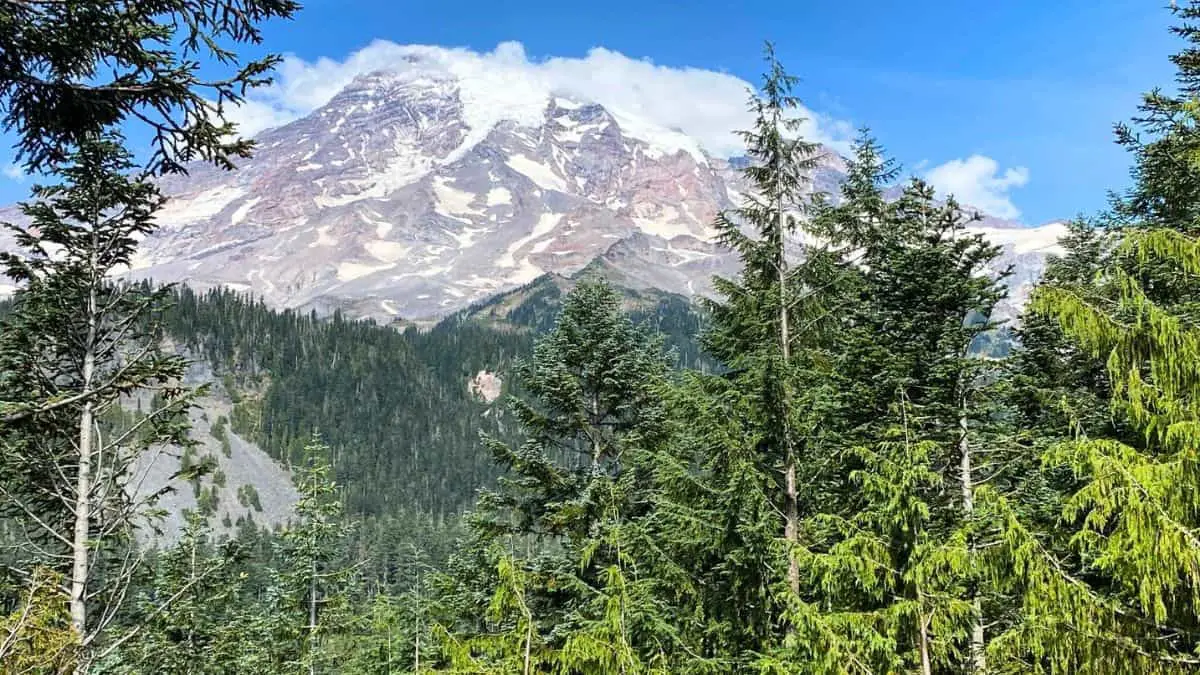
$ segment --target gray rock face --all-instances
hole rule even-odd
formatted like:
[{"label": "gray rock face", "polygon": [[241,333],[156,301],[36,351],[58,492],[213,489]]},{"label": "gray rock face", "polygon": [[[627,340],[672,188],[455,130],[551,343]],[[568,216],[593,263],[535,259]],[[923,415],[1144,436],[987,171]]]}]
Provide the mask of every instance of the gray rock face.
[{"label": "gray rock face", "polygon": [[[198,444],[192,451],[194,460],[211,459],[215,464],[215,470],[199,479],[195,487],[188,481],[172,477],[181,467],[182,451],[173,447],[154,447],[138,457],[130,484],[141,498],[167,488],[154,504],[163,514],[138,535],[145,541],[165,545],[177,541],[186,523],[185,512],[199,508],[201,493],[211,500],[215,507],[207,521],[217,535],[235,535],[239,518],[251,521],[259,528],[271,528],[286,524],[293,516],[299,497],[289,472],[259,447],[230,430],[228,421],[233,406],[228,395],[205,362],[195,361],[184,383],[193,386],[206,383],[210,385],[210,393],[197,401],[197,406],[189,412],[192,439]],[[143,407],[150,405],[147,392],[141,397]]]},{"label": "gray rock face", "polygon": [[[377,72],[357,78],[327,104],[306,117],[259,135],[257,154],[232,173],[198,165],[189,176],[165,179],[162,188],[171,198],[159,216],[160,230],[143,242],[133,275],[163,281],[181,281],[201,289],[218,284],[254,293],[275,306],[388,320],[437,318],[551,272],[570,275],[599,257],[634,283],[687,294],[707,293],[712,275],[736,273],[734,254],[712,243],[713,216],[739,202],[748,188],[737,170],[745,160],[709,157],[691,137],[587,102],[553,94],[516,110],[491,105],[448,75]],[[979,224],[1005,246],[1006,260],[1017,264],[1011,314],[1040,270],[1046,252],[1054,249],[1062,225],[1028,228],[992,219]],[[813,175],[814,190],[834,191],[845,170],[845,160],[829,152]]]}]

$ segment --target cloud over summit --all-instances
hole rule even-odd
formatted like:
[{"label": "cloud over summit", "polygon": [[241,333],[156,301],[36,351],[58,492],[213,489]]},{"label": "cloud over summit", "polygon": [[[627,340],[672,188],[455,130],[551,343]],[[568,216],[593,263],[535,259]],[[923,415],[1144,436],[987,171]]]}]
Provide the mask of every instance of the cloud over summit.
[{"label": "cloud over summit", "polygon": [[[503,42],[490,52],[425,45],[401,45],[379,39],[341,60],[323,57],[311,62],[291,55],[280,65],[274,85],[252,92],[248,102],[230,115],[247,135],[291,121],[323,105],[358,75],[383,70],[402,73],[433,72],[455,76],[503,107],[534,103],[540,110],[549,94],[559,93],[598,103],[609,109],[669,129],[676,129],[696,139],[707,152],[720,156],[739,154],[742,142],[733,132],[753,123],[746,106],[750,83],[730,74],[697,68],[663,66],[600,47],[591,49],[585,57],[554,57],[542,60],[531,60],[520,42]],[[799,111],[808,120],[801,131],[805,136],[844,149],[850,136],[850,125],[807,110]]]},{"label": "cloud over summit", "polygon": [[[665,66],[597,46],[584,56],[531,59],[520,42],[503,42],[487,53],[464,48],[426,45],[403,45],[379,39],[340,60],[325,57],[310,61],[292,55],[284,58],[272,85],[252,92],[247,102],[227,115],[248,135],[295,120],[324,105],[359,75],[382,71],[414,76],[426,74],[455,77],[461,85],[468,122],[478,135],[499,119],[538,122],[548,97],[556,93],[598,103],[617,115],[623,127],[628,123],[643,126],[641,130],[665,138],[677,129],[714,156],[741,155],[744,145],[734,131],[751,127],[754,116],[746,109],[751,83],[728,73],[699,68]],[[922,173],[942,195],[954,194],[960,201],[1002,218],[1015,218],[1021,214],[1010,198],[1011,191],[1028,183],[1029,175],[1024,166],[1001,170],[995,160],[978,154],[962,159],[953,159]],[[852,124],[803,108],[797,112],[806,119],[799,133],[846,154],[854,133]]]}]

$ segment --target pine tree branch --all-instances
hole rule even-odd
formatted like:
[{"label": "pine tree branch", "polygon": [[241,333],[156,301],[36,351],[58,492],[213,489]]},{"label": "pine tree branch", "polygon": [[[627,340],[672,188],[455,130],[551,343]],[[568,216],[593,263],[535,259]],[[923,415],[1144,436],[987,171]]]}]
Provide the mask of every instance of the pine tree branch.
[{"label": "pine tree branch", "polygon": [[41,527],[43,531],[52,537],[58,540],[68,547],[72,546],[72,542],[60,533],[57,529],[50,526],[35,513],[31,510],[25,502],[10,493],[0,481],[0,494],[3,494],[9,502],[18,506],[25,514],[29,518]]},{"label": "pine tree branch", "polygon": [[[219,566],[215,566],[199,576],[191,579],[175,592],[161,603],[138,624],[124,635],[109,644],[97,654],[96,660],[102,660],[115,651],[122,645],[137,636],[152,620],[165,611],[169,609],[171,605],[198,583],[206,579],[212,574],[225,568]],[[99,635],[94,633],[88,637],[89,642]]]},{"label": "pine tree branch", "polygon": [[26,622],[32,609],[37,589],[36,583],[31,581],[27,597],[17,621],[12,626],[8,628],[8,634],[0,645],[0,663],[5,662],[5,655],[12,649]]}]

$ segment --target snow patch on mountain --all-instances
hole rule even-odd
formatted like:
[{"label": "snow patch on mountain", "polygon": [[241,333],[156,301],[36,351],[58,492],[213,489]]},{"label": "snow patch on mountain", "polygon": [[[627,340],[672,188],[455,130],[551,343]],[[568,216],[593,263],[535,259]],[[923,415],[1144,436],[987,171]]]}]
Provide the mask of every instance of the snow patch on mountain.
[{"label": "snow patch on mountain", "polygon": [[[433,63],[444,72],[423,73],[439,53],[416,51],[410,71],[375,70],[359,76],[310,114],[259,136],[258,152],[232,173],[196,165],[189,176],[164,178],[161,188],[170,199],[158,218],[164,226],[140,244],[134,277],[211,287],[219,284],[248,290],[274,306],[391,320],[437,318],[549,273],[570,275],[599,260],[630,284],[688,294],[710,294],[712,275],[733,276],[739,271],[736,254],[713,243],[712,219],[750,190],[738,169],[743,162],[707,155],[700,140],[628,107],[605,107],[542,82],[521,79],[512,71]],[[1005,249],[998,270],[1011,263],[1021,272],[1009,279],[1016,308],[1061,236],[1062,224],[1030,229],[990,218],[977,226]],[[845,171],[845,160],[830,151],[811,174],[814,190],[835,191]]]},{"label": "snow patch on mountain", "polygon": [[[562,219],[561,215],[553,213],[545,213],[540,216],[535,226],[529,234],[511,243],[497,261],[497,265],[501,267],[516,267],[515,255],[525,246],[549,234]],[[539,268],[535,277],[543,272]]]},{"label": "snow patch on mountain", "polygon": [[530,158],[523,154],[517,154],[508,158],[505,162],[509,167],[528,178],[541,189],[562,192],[568,192],[567,183],[549,167]]},{"label": "snow patch on mountain", "polygon": [[220,213],[230,204],[246,194],[245,189],[235,185],[222,185],[197,193],[169,198],[156,215],[156,221],[161,227],[168,228],[212,217]]},{"label": "snow patch on mountain", "polygon": [[970,231],[980,233],[993,243],[1011,249],[1015,254],[1034,253],[1057,255],[1063,255],[1065,251],[1059,242],[1068,232],[1066,223],[1055,221],[1039,227],[1023,228],[969,227]]}]

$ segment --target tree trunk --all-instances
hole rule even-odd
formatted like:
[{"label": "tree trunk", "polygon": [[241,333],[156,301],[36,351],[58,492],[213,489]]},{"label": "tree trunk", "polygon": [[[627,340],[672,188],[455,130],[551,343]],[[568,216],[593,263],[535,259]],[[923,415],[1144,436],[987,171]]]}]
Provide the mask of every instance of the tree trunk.
[{"label": "tree trunk", "polygon": [[[72,550],[72,569],[70,587],[69,608],[72,627],[81,643],[87,641],[87,590],[90,573],[90,558],[89,545],[92,515],[93,444],[94,404],[90,399],[95,369],[95,345],[97,333],[97,292],[93,283],[88,299],[88,329],[85,338],[82,365],[82,393],[86,396],[80,413],[78,435],[78,472],[76,477]],[[87,658],[82,658],[76,668],[78,674],[86,673],[88,668]]]},{"label": "tree trunk", "polygon": [[919,633],[918,637],[921,662],[921,671],[922,675],[932,675],[931,659],[929,653],[928,620],[922,612],[918,617],[918,625]]},{"label": "tree trunk", "polygon": [[309,611],[308,639],[309,647],[308,669],[309,675],[315,675],[316,671],[317,623],[317,566],[315,556],[310,565]]},{"label": "tree trunk", "polygon": [[[783,438],[785,455],[785,539],[788,545],[788,578],[789,588],[794,595],[800,595],[800,576],[799,565],[792,548],[798,544],[799,524],[799,511],[796,468],[796,462],[788,417],[790,413],[790,400],[788,385],[785,379],[783,405]],[[781,355],[785,370],[790,361],[790,324],[787,292],[786,219],[781,191],[775,203],[778,210],[779,247],[777,261],[780,309],[779,314],[779,334]]]},{"label": "tree trunk", "polygon": [[531,618],[527,618],[527,626],[525,643],[524,648],[524,652],[523,675],[530,675],[531,671],[531,649],[533,626]]},{"label": "tree trunk", "polygon": [[[960,452],[960,475],[963,511],[966,518],[970,520],[974,509],[973,486],[973,473],[970,447],[968,437],[968,423],[965,415],[966,397],[961,400],[963,413],[959,420],[960,432],[959,448]],[[972,592],[971,602],[973,606],[970,645],[971,672],[976,674],[986,672],[986,659],[984,649],[985,638],[984,633],[981,601],[976,590]]]},{"label": "tree trunk", "polygon": [[599,392],[593,391],[591,395],[590,407],[591,427],[588,431],[588,435],[591,441],[591,475],[595,476],[598,472],[602,456],[603,447],[601,437]]}]

